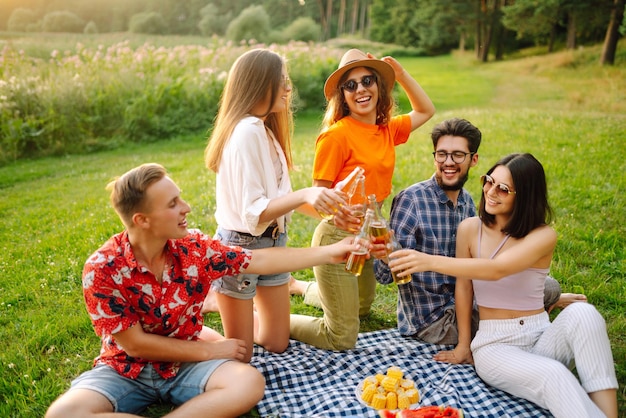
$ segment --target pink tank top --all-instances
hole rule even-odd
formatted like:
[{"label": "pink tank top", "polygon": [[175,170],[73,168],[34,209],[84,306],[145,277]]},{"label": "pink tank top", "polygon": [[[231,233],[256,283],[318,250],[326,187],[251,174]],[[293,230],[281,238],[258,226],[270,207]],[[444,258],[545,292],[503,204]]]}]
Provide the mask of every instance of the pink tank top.
[{"label": "pink tank top", "polygon": [[[506,276],[496,281],[486,280],[472,280],[475,298],[478,305],[490,308],[494,308],[514,310],[532,310],[539,309],[544,307],[544,294],[545,280],[549,270],[548,268],[543,269],[539,268],[530,268],[512,275]],[[491,259],[495,256],[510,237],[508,234],[489,257]],[[478,243],[477,258],[480,258],[480,247],[482,236],[482,224],[480,224],[478,234]]]}]

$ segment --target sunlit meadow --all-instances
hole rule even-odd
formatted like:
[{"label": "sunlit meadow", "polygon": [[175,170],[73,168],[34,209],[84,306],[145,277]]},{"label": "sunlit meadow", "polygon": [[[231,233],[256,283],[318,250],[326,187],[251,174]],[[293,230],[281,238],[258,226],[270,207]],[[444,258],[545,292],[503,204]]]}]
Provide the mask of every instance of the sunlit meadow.
[{"label": "sunlit meadow", "polygon": [[[38,48],[32,56],[13,41],[5,41],[0,56],[0,164],[31,156],[60,155],[114,147],[126,142],[146,142],[200,131],[209,126],[215,114],[227,72],[234,60],[246,50],[265,45],[252,43],[233,44],[213,37],[208,44],[167,47],[146,43],[132,48],[128,40],[109,45],[87,46],[79,42],[71,49],[50,49],[44,58]],[[324,101],[319,88],[335,64],[340,51],[313,44],[293,42],[286,45],[267,45],[288,59],[291,77],[297,84],[296,107],[321,109]]]},{"label": "sunlit meadow", "polygon": [[[193,45],[165,45],[137,40],[106,42],[91,38],[69,43],[60,37],[53,42],[4,42],[0,61],[0,262],[0,417],[41,417],[52,400],[66,390],[72,378],[90,367],[100,348],[82,301],[81,272],[85,258],[122,227],[109,205],[104,187],[110,179],[141,163],[155,161],[165,164],[191,206],[190,225],[214,232],[214,176],[203,167],[202,153],[228,66],[251,45],[232,45],[216,39]],[[431,58],[404,58],[399,60],[427,91],[438,109],[434,118],[412,135],[408,145],[398,148],[397,168],[394,176],[393,193],[432,174],[433,168],[428,134],[434,123],[453,116],[465,117],[482,129],[484,136],[478,167],[474,168],[467,186],[475,198],[479,195],[478,177],[502,155],[519,151],[532,152],[545,164],[552,203],[557,215],[554,226],[560,236],[551,271],[567,291],[584,291],[606,319],[618,373],[620,416],[626,416],[626,318],[625,238],[626,192],[626,58],[622,52],[615,67],[600,68],[593,62],[599,53],[597,48],[478,66],[468,54]],[[291,174],[294,188],[309,186],[314,142],[319,127],[323,80],[335,67],[342,50],[325,46],[293,43],[285,46],[271,46],[289,58],[290,75],[300,96],[293,148],[296,170]],[[362,332],[395,326],[395,287],[379,286],[372,315],[362,323]],[[308,246],[316,222],[296,213],[290,231],[290,246]],[[305,306],[300,297],[292,297],[292,311],[320,315],[319,311]],[[219,314],[205,317],[210,325],[220,329]],[[146,416],[160,416],[170,406],[152,408]],[[312,280],[311,269],[294,273],[301,279]],[[61,156],[35,159],[14,159],[31,154]],[[407,109],[406,96],[397,95],[401,109]],[[105,148],[99,152],[76,153]]]}]

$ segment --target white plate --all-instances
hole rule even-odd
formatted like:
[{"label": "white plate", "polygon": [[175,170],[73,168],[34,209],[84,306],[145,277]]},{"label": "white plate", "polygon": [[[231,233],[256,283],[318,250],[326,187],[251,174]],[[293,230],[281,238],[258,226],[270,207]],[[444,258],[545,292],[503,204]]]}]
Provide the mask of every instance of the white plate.
[{"label": "white plate", "polygon": [[[360,383],[358,385],[355,390],[355,395],[358,400],[361,404],[366,406],[370,408],[374,408],[373,407],[363,400],[361,396],[363,391],[363,378]],[[419,400],[417,403],[411,404],[410,405],[408,409],[414,409],[419,407]],[[411,378],[405,375],[402,379],[411,379]],[[400,410],[401,409],[397,409],[393,410],[390,411],[394,412],[399,412]],[[420,394],[420,400],[421,398],[421,394],[418,389],[418,393]],[[417,389],[417,386],[414,387]]]}]

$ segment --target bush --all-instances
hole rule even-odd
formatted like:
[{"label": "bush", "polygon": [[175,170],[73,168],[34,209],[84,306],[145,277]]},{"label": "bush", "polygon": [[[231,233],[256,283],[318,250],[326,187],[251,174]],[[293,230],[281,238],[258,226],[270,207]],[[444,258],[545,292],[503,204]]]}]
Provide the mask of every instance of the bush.
[{"label": "bush", "polygon": [[283,33],[284,39],[291,40],[309,42],[314,42],[320,40],[321,36],[321,27],[311,17],[302,17],[297,19],[284,29]]},{"label": "bush", "polygon": [[[250,48],[269,47],[262,44],[236,44],[214,37],[210,46],[180,45],[173,47],[159,47],[146,43],[134,48],[127,41],[106,47],[77,45],[74,52],[65,47],[48,51],[40,49],[24,53],[16,46],[10,44],[1,49],[4,60],[0,62],[0,165],[24,158],[87,152],[117,146],[123,143],[153,141],[180,135],[204,133],[210,128],[216,113],[227,72],[235,59]],[[343,51],[303,42],[291,42],[286,45],[268,46],[287,59],[290,76],[294,83],[294,100],[298,109],[323,110],[325,100],[321,88],[326,77],[335,69]]]},{"label": "bush", "polygon": [[223,36],[226,32],[228,25],[232,18],[232,14],[231,10],[226,13],[221,13],[218,7],[214,3],[210,3],[200,10],[201,19],[197,26],[201,33],[205,36],[210,36],[214,35]]},{"label": "bush", "polygon": [[99,33],[96,23],[92,21],[89,21],[85,27],[84,29],[84,33],[87,34],[95,34]]},{"label": "bush", "polygon": [[84,20],[74,13],[67,11],[54,11],[56,12],[51,12],[45,15],[43,19],[42,26],[43,31],[48,32],[58,32],[77,33],[81,33],[85,25]]},{"label": "bush", "polygon": [[14,10],[9,19],[7,25],[9,31],[16,32],[27,32],[29,25],[35,24],[38,20],[37,15],[33,10],[23,8],[19,8]]},{"label": "bush", "polygon": [[166,21],[160,13],[152,12],[144,12],[133,15],[131,18],[129,26],[129,31],[132,33],[155,34],[165,34],[167,27]]},{"label": "bush", "polygon": [[250,40],[252,39],[263,42],[266,41],[270,32],[270,17],[262,6],[249,6],[241,12],[239,16],[234,19],[228,26],[226,33],[227,38],[234,41]]}]

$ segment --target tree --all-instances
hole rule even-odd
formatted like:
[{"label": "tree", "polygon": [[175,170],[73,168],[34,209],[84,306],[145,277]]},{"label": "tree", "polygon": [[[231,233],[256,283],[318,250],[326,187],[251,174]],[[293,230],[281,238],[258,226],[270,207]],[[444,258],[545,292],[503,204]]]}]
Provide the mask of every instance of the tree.
[{"label": "tree", "polygon": [[292,40],[308,42],[314,42],[319,41],[321,34],[321,28],[311,17],[303,17],[295,20],[288,26],[284,30],[284,38],[287,40]]},{"label": "tree", "polygon": [[502,21],[505,27],[514,31],[518,39],[528,36],[533,39],[536,44],[547,44],[549,53],[553,51],[556,29],[559,23],[559,0],[545,0],[538,2],[534,0],[518,0],[513,3],[502,8],[503,16]]},{"label": "tree", "polygon": [[51,12],[45,15],[42,22],[42,29],[46,32],[60,32],[79,33],[83,32],[85,25],[85,21],[74,13],[67,11],[57,11],[55,12]]},{"label": "tree", "polygon": [[38,19],[37,14],[33,11],[29,9],[21,8],[17,8],[12,12],[7,25],[9,31],[20,32],[26,32],[29,25],[36,23]]},{"label": "tree", "polygon": [[600,60],[600,65],[614,65],[615,55],[619,38],[619,29],[624,19],[625,0],[614,0],[614,6],[611,11],[609,25],[608,25]]},{"label": "tree", "polygon": [[434,55],[448,52],[455,47],[464,50],[466,41],[476,23],[475,9],[471,1],[465,0],[421,0],[420,7],[416,9],[411,23],[416,29],[419,42],[419,48],[424,50],[427,54]]},{"label": "tree", "polygon": [[156,12],[142,12],[144,13],[139,13],[133,16],[130,21],[129,28],[130,32],[134,33],[157,34],[163,34],[167,33],[167,25],[165,20],[161,14]]},{"label": "tree", "polygon": [[214,3],[210,3],[200,10],[201,19],[197,27],[204,36],[210,36],[214,34],[221,36],[225,34],[229,23],[232,19],[232,13],[229,11],[225,13],[221,12]]},{"label": "tree", "polygon": [[393,25],[391,21],[391,10],[395,0],[374,0],[371,7],[371,15],[370,38],[375,41],[387,43],[394,43],[394,34]]},{"label": "tree", "polygon": [[415,0],[396,0],[396,5],[391,12],[391,23],[394,29],[394,42],[403,46],[417,46],[419,43],[419,38],[417,34],[417,27],[414,22],[414,17],[417,9],[422,6],[420,1],[417,8]]},{"label": "tree", "polygon": [[238,41],[254,39],[258,41],[264,42],[270,33],[270,19],[265,9],[261,6],[249,6],[240,13],[228,26],[226,33],[226,37],[231,40]]}]

